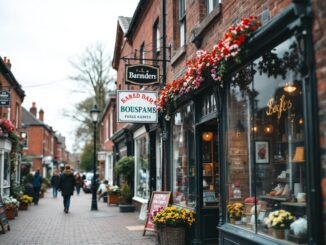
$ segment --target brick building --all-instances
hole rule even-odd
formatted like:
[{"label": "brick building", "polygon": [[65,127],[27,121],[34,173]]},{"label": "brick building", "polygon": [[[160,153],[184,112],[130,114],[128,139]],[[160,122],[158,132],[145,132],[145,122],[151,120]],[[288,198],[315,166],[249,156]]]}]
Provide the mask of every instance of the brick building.
[{"label": "brick building", "polygon": [[48,177],[52,174],[54,169],[57,169],[60,165],[68,163],[69,156],[69,152],[67,152],[65,144],[65,138],[59,134],[56,133],[51,126],[47,125],[44,121],[44,113],[43,109],[37,110],[36,104],[34,101],[29,111],[23,108],[22,118],[23,122],[23,127],[24,131],[27,135],[25,139],[26,143],[23,150],[24,152],[24,156],[23,160],[26,164],[30,164],[32,167],[32,171],[37,171],[35,170],[40,169],[42,175]]},{"label": "brick building", "polygon": [[[0,195],[5,196],[9,195],[9,190],[14,181],[19,183],[20,179],[20,170],[21,166],[20,159],[21,155],[18,149],[13,149],[13,141],[10,134],[16,135],[19,143],[19,136],[22,129],[21,125],[22,103],[25,96],[25,93],[16,79],[11,70],[12,65],[9,59],[0,57],[0,85],[1,99],[0,114],[1,124],[5,123],[2,121],[6,119],[12,123],[14,127],[13,131],[9,134],[9,138],[5,134],[7,133],[1,125],[0,150]],[[16,150],[16,161],[11,161],[9,157],[10,151],[13,155],[13,150]]]},{"label": "brick building", "polygon": [[[147,202],[151,191],[164,189],[172,192],[173,204],[196,211],[196,222],[187,236],[187,243],[203,244],[283,244],[289,241],[295,244],[305,243],[323,244],[323,222],[322,197],[326,200],[325,141],[325,49],[325,3],[320,0],[310,1],[244,1],[166,0],[166,46],[171,48],[171,58],[168,51],[167,81],[171,83],[173,98],[165,97],[159,124],[117,124],[112,137],[115,162],[123,154],[134,155],[136,160],[134,191],[134,201],[143,205]],[[113,66],[118,71],[117,90],[160,90],[158,86],[141,87],[124,84],[124,67],[126,63],[161,64],[150,59],[162,59],[162,2],[141,0],[131,20],[119,17]],[[293,226],[307,222],[308,229],[298,235],[293,227],[288,235],[277,238],[267,221],[270,213],[283,209],[299,220]],[[235,218],[228,205],[244,206],[244,211]],[[256,30],[255,19],[240,20],[249,16],[257,16],[263,26]],[[322,196],[321,176],[324,178]]]}]

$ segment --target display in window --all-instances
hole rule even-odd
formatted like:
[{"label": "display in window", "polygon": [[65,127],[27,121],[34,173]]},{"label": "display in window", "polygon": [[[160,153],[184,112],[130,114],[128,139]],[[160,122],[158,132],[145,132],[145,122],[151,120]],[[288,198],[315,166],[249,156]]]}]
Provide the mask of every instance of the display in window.
[{"label": "display in window", "polygon": [[[265,235],[281,241],[289,241],[295,244],[307,244],[307,198],[306,169],[309,164],[305,158],[305,137],[304,133],[303,100],[304,91],[298,67],[298,46],[295,38],[290,38],[273,49],[267,52],[248,66],[233,76],[235,81],[240,78],[245,79],[241,86],[236,85],[229,87],[227,120],[228,128],[226,133],[227,139],[227,164],[228,203],[226,216],[228,221],[240,228]],[[237,222],[232,221],[235,215],[238,220]],[[234,83],[240,84],[240,80]]]}]

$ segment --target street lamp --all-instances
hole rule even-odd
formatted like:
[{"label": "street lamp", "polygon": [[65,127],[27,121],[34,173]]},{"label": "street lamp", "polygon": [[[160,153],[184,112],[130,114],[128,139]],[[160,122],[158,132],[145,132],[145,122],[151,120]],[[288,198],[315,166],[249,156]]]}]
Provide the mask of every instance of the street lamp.
[{"label": "street lamp", "polygon": [[92,192],[92,196],[91,211],[95,211],[98,210],[97,205],[97,201],[96,178],[96,125],[98,121],[100,111],[98,109],[96,105],[94,105],[92,109],[90,111],[91,119],[94,125],[94,135],[93,139],[94,143],[93,154],[93,175]]}]

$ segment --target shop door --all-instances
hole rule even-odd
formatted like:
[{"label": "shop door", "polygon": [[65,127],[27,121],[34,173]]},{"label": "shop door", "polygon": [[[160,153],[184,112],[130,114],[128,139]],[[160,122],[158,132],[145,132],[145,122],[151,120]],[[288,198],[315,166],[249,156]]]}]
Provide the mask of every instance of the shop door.
[{"label": "shop door", "polygon": [[215,120],[200,126],[199,133],[199,165],[200,174],[199,179],[199,194],[201,197],[200,209],[201,221],[201,237],[204,244],[218,244],[218,233],[217,229],[219,213],[218,207],[219,205],[219,169],[217,149],[218,145],[217,122],[215,126]]}]

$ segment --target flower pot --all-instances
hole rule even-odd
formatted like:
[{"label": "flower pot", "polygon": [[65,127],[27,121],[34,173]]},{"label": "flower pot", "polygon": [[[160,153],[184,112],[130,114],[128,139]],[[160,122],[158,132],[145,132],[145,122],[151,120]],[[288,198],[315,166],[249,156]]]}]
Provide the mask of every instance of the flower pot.
[{"label": "flower pot", "polygon": [[135,208],[136,207],[132,204],[120,204],[119,207],[120,212],[134,212]]},{"label": "flower pot", "polygon": [[26,203],[21,202],[19,205],[19,210],[27,210],[28,208],[28,204]]},{"label": "flower pot", "polygon": [[235,219],[234,218],[230,218],[229,220],[230,224],[235,224]]},{"label": "flower pot", "polygon": [[44,198],[45,192],[41,191],[39,196],[40,198]]},{"label": "flower pot", "polygon": [[119,195],[120,194],[109,194],[108,197],[107,202],[108,200],[108,205],[114,204],[118,205],[119,203],[119,198],[120,200]]},{"label": "flower pot", "polygon": [[273,236],[278,239],[284,239],[285,237],[285,230],[283,229],[273,229]]},{"label": "flower pot", "polygon": [[159,230],[159,237],[160,245],[185,245],[185,227],[176,227],[162,226]]},{"label": "flower pot", "polygon": [[15,208],[11,208],[9,209],[5,209],[5,214],[7,219],[11,220],[15,218],[16,214],[16,210]]}]

